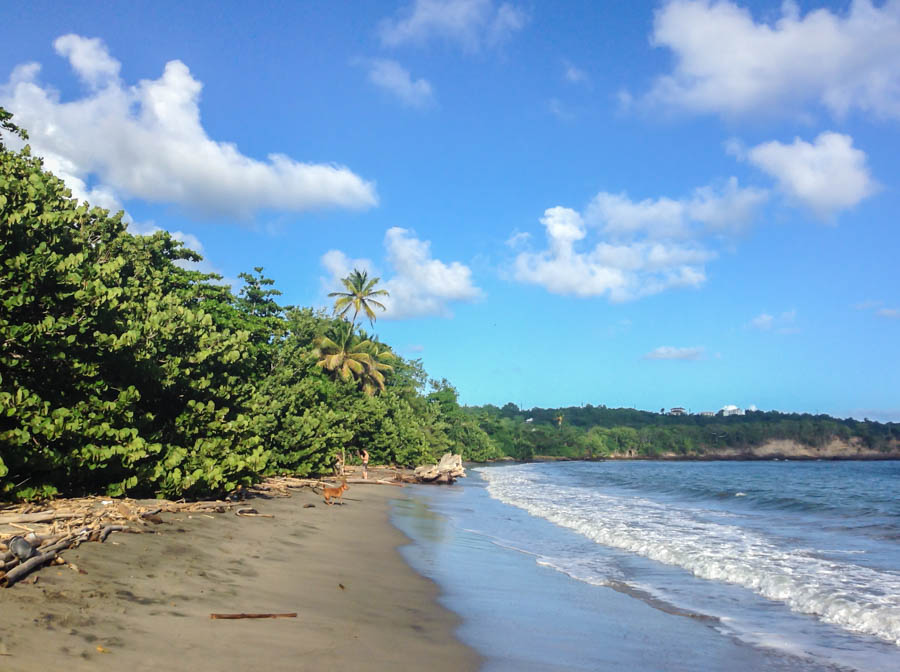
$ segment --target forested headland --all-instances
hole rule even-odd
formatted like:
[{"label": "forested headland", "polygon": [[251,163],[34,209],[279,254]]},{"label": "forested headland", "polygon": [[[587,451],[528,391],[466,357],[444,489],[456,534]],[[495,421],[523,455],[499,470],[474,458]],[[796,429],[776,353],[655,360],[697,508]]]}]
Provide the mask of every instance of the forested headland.
[{"label": "forested headland", "polygon": [[[121,215],[75,201],[63,182],[48,172],[28,148],[11,151],[0,132],[0,500],[41,498],[61,494],[104,493],[109,495],[197,497],[224,493],[272,474],[330,474],[339,456],[348,460],[364,447],[376,464],[416,465],[452,450],[469,459],[485,459],[492,442],[458,404],[455,390],[445,381],[430,381],[419,360],[405,360],[363,328],[364,318],[374,323],[378,279],[356,271],[344,280],[346,292],[336,293],[335,313],[278,304],[279,291],[259,267],[240,275],[244,285],[235,293],[216,276],[192,270],[200,257],[163,230],[148,236],[130,234]],[[0,107],[0,131],[28,137]]]},{"label": "forested headland", "polygon": [[240,275],[243,284],[236,292],[218,276],[194,270],[201,257],[163,230],[147,236],[130,234],[122,216],[75,200],[63,182],[44,169],[27,145],[15,152],[4,144],[4,137],[28,136],[0,109],[0,501],[92,493],[138,496],[197,497],[222,494],[274,474],[316,475],[330,473],[337,462],[367,449],[373,462],[411,467],[452,451],[471,461],[549,456],[576,458],[680,456],[707,456],[781,439],[815,447],[836,440],[885,455],[898,452],[900,425],[816,416],[757,412],[731,417],[669,416],[636,410],[593,407],[522,410],[513,405],[462,407],[450,382],[430,380],[420,361],[404,359],[372,333],[382,293],[376,279],[356,270],[343,280],[345,291],[333,293],[335,312],[279,304],[280,292],[259,266]]},{"label": "forested headland", "polygon": [[[589,405],[556,409],[534,408],[525,411],[510,403],[500,408],[494,406],[466,407],[466,411],[487,434],[499,452],[520,460],[529,460],[544,456],[583,459],[614,457],[674,457],[693,458],[789,456],[852,458],[900,457],[900,424],[835,418],[826,415],[749,411],[742,415],[673,415],[626,408],[611,408]],[[770,450],[759,450],[776,442],[780,445]]]}]

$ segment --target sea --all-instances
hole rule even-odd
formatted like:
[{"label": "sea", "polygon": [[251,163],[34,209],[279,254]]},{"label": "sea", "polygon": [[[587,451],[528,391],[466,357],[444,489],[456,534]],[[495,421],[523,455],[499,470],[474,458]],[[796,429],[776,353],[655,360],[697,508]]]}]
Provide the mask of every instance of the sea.
[{"label": "sea", "polygon": [[757,670],[898,672],[900,662],[900,461],[814,461],[694,462],[608,461],[511,464],[473,468],[452,487],[415,486],[408,498],[395,500],[391,519],[412,541],[402,551],[410,565],[439,584],[443,604],[460,616],[459,638],[483,654],[485,670]]}]

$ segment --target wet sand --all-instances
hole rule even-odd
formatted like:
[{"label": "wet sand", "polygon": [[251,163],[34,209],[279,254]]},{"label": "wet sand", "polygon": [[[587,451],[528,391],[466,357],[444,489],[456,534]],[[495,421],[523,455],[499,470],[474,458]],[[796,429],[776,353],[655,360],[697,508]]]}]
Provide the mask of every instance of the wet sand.
[{"label": "wet sand", "polygon": [[[437,586],[410,569],[396,548],[408,540],[389,523],[390,498],[404,496],[404,489],[360,484],[345,493],[345,505],[324,506],[321,497],[305,489],[288,499],[253,499],[252,507],[275,518],[238,518],[233,513],[163,515],[166,522],[147,534],[113,534],[105,544],[88,543],[63,555],[88,574],[78,574],[68,567],[48,567],[36,574],[39,580],[0,591],[0,671],[17,672],[46,669],[118,671],[246,669],[287,670],[476,670],[480,663],[476,654],[453,637],[460,620],[437,603]],[[210,613],[298,613],[297,618],[245,620],[211,620]]]}]

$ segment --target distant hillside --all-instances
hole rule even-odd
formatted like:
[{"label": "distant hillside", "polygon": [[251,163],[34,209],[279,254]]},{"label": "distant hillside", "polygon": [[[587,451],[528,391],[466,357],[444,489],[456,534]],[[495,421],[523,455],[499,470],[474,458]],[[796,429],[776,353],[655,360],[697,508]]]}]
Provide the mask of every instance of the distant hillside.
[{"label": "distant hillside", "polygon": [[512,403],[501,408],[491,405],[466,408],[503,454],[518,459],[557,457],[576,459],[608,458],[791,459],[900,459],[900,423],[881,423],[868,420],[839,419],[826,415],[749,411],[742,415],[675,415],[630,409],[588,405],[581,407],[520,409]]}]

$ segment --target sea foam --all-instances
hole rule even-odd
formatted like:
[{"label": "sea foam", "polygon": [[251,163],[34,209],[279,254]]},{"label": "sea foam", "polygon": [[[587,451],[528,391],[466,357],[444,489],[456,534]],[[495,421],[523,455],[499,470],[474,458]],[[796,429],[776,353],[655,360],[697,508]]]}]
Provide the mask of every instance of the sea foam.
[{"label": "sea foam", "polygon": [[[599,544],[628,551],[665,564],[683,568],[700,578],[743,586],[768,599],[784,603],[793,611],[809,614],[851,632],[867,634],[900,646],[900,573],[851,563],[851,558],[833,560],[814,549],[799,547],[757,529],[751,529],[708,514],[696,506],[676,506],[643,496],[613,493],[581,486],[562,485],[529,465],[482,469],[491,497],[574,531]],[[570,572],[572,576],[594,583],[583,571]],[[566,572],[564,559],[555,558],[551,564]]]}]

